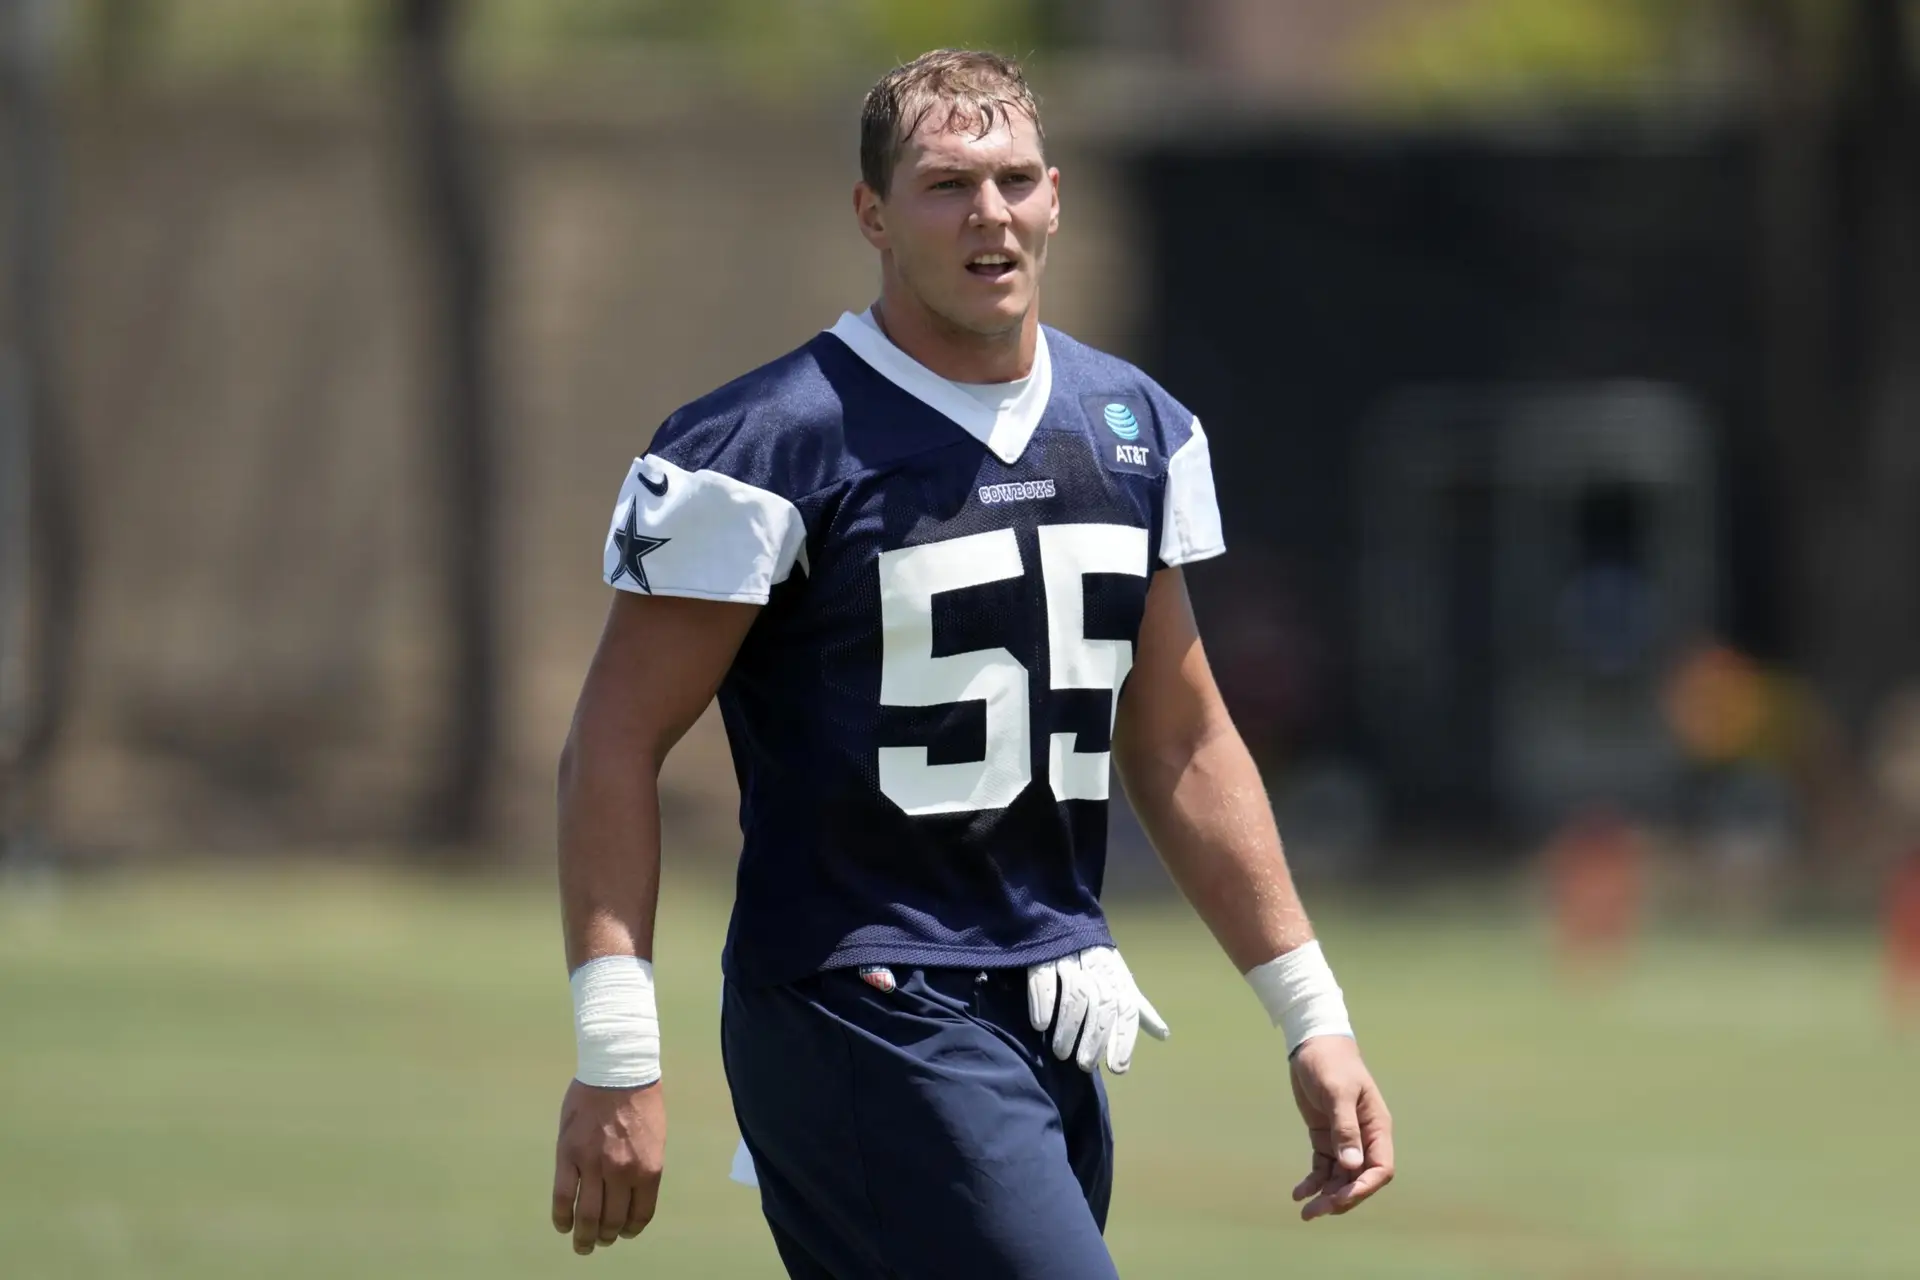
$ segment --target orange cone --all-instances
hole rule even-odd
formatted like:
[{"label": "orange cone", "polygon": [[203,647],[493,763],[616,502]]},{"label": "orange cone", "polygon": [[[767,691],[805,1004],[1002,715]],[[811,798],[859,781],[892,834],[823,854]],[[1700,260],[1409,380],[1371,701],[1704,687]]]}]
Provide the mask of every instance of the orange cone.
[{"label": "orange cone", "polygon": [[1920,1020],[1920,848],[1906,856],[1896,868],[1887,888],[1885,926],[1889,989],[1897,1015],[1909,1020]]},{"label": "orange cone", "polygon": [[1645,852],[1640,833],[1625,818],[1608,809],[1593,809],[1574,818],[1554,841],[1548,854],[1558,944],[1564,964],[1584,972],[1622,960],[1638,931],[1642,907]]}]

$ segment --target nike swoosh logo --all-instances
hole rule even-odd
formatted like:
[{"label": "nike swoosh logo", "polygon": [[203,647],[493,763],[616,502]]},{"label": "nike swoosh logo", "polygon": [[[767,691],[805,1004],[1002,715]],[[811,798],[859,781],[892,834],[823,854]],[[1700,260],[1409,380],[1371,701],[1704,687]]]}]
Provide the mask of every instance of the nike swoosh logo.
[{"label": "nike swoosh logo", "polygon": [[644,469],[636,468],[636,474],[642,486],[656,497],[665,497],[669,487],[669,479],[664,477],[656,482],[648,476]]}]

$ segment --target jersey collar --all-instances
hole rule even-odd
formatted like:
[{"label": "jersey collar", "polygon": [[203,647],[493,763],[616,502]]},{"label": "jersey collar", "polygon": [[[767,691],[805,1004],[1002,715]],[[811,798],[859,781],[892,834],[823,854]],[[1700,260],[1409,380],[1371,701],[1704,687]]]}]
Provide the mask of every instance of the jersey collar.
[{"label": "jersey collar", "polygon": [[912,396],[957,424],[1006,464],[1017,462],[1044,414],[1051,392],[1051,363],[1044,327],[1038,331],[1033,369],[1024,391],[1010,403],[996,410],[985,405],[965,391],[912,358],[859,317],[849,311],[828,330],[874,370]]}]

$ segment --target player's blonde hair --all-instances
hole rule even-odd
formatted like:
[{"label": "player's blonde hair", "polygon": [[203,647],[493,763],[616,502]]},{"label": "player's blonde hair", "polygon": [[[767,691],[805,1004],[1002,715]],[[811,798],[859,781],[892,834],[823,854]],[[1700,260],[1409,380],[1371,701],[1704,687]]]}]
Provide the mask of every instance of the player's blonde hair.
[{"label": "player's blonde hair", "polygon": [[862,112],[860,138],[861,175],[866,184],[885,199],[901,151],[907,139],[937,110],[946,114],[940,125],[947,130],[972,129],[982,137],[1016,111],[1032,121],[1045,148],[1037,101],[1017,61],[991,52],[943,49],[931,51],[886,73],[868,93]]}]

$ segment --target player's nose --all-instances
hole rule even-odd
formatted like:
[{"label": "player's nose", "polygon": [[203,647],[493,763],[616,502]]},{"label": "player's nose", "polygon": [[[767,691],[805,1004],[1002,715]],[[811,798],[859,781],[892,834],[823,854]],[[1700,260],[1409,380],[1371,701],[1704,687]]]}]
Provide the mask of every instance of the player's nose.
[{"label": "player's nose", "polygon": [[990,180],[981,183],[977,189],[971,220],[975,225],[989,227],[1010,225],[1011,220],[1011,210],[999,191],[997,184]]}]

